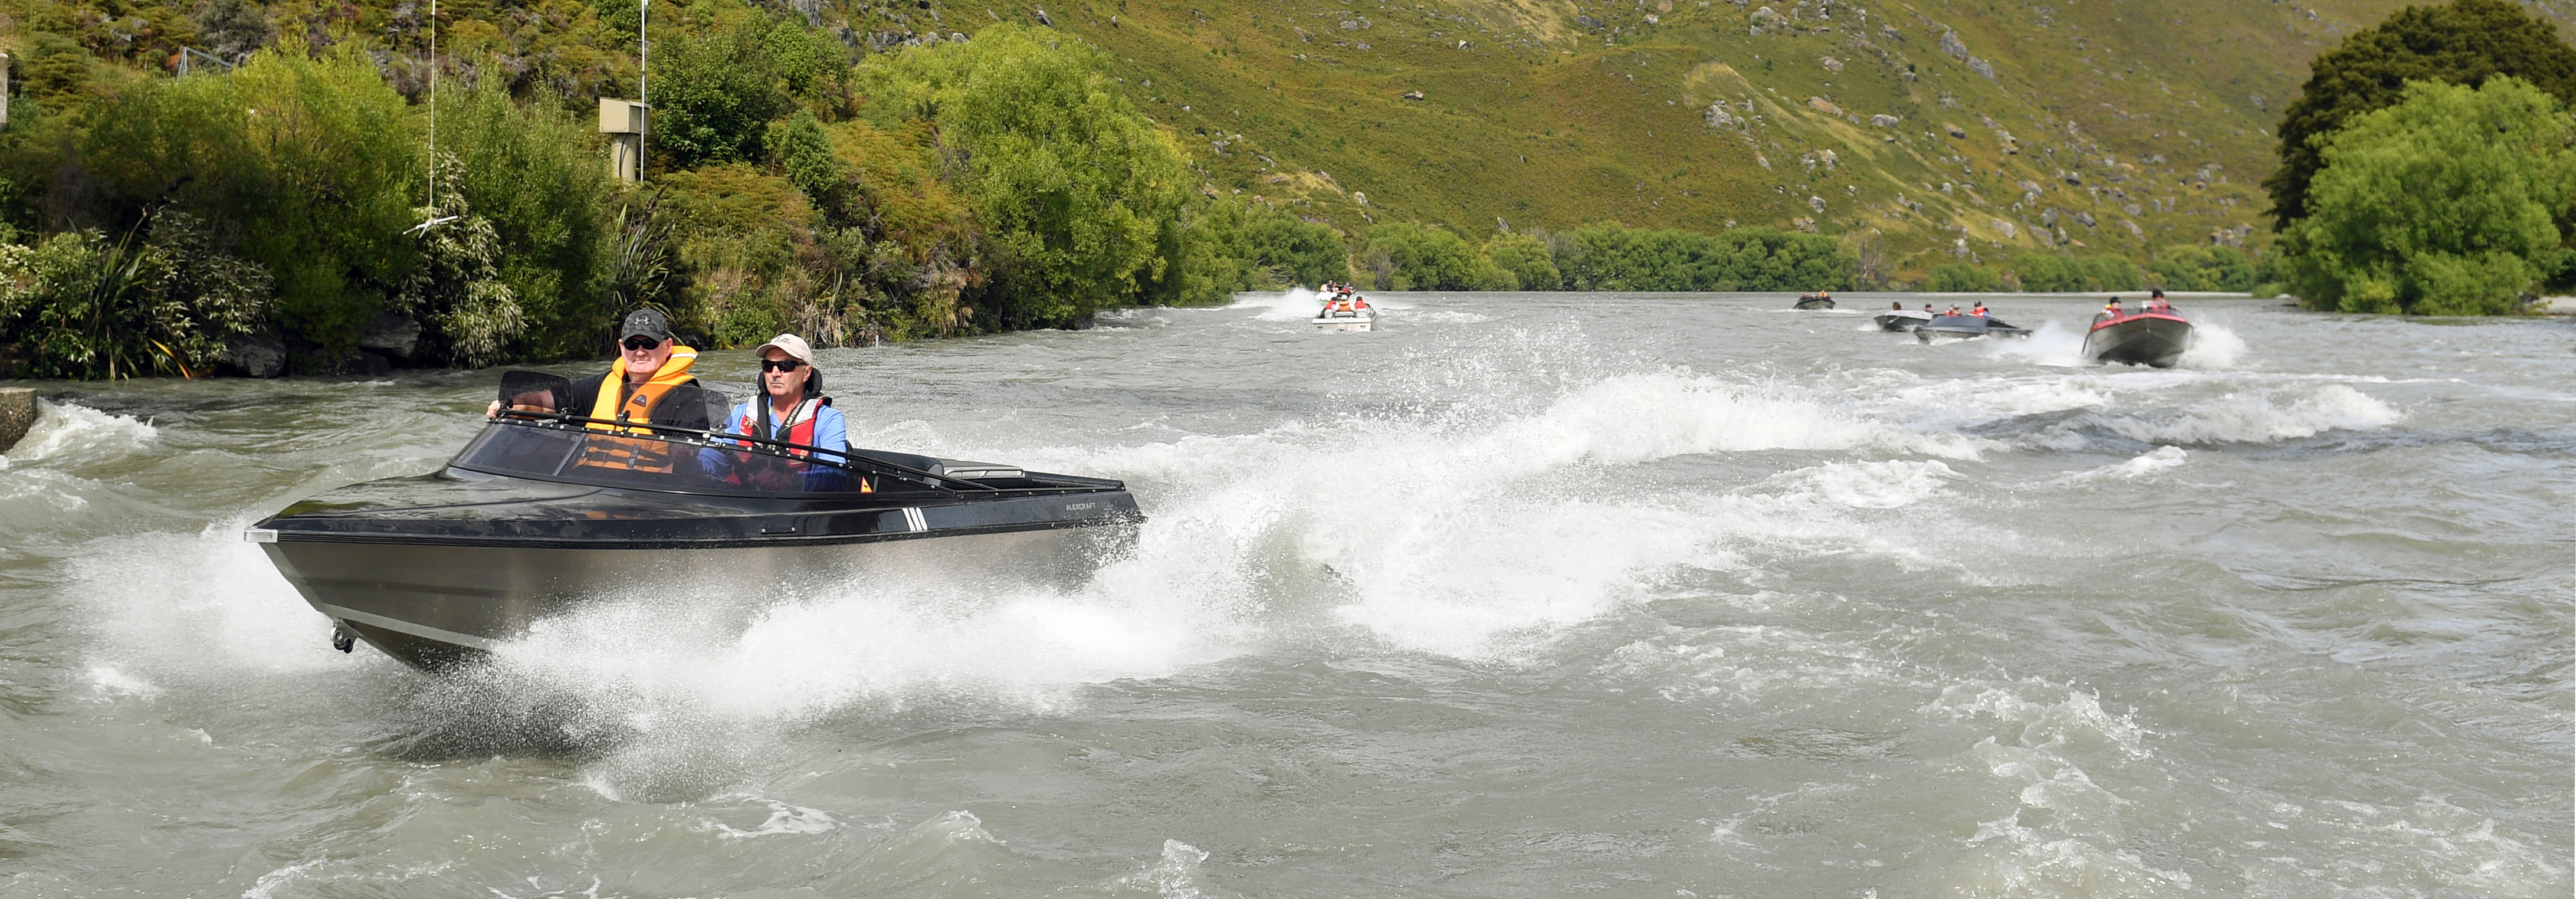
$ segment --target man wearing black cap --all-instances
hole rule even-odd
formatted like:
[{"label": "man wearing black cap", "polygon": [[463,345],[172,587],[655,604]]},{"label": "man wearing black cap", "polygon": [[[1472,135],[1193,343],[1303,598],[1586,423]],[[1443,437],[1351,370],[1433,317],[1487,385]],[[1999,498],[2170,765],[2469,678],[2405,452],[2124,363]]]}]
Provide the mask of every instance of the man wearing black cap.
[{"label": "man wearing black cap", "polygon": [[[654,404],[674,385],[698,386],[695,378],[688,373],[697,356],[695,349],[676,343],[666,314],[648,307],[631,313],[621,323],[616,351],[619,359],[609,372],[572,380],[568,408],[560,411],[611,421],[621,417],[639,421],[651,421]],[[603,389],[611,376],[617,376],[618,390]],[[498,415],[500,405],[496,400],[486,415]],[[604,429],[610,426],[592,425]]]}]

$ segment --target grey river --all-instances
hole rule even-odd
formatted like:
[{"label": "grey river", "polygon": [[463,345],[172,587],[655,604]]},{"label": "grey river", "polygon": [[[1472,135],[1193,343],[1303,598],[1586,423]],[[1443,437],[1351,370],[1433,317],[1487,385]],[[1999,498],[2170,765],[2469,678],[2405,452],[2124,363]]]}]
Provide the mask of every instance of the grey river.
[{"label": "grey river", "polygon": [[[0,467],[0,897],[2161,897],[2569,897],[2575,852],[2576,321],[2415,321],[2302,313],[2271,300],[2180,299],[2205,339],[2171,371],[2079,366],[2076,337],[2097,299],[2000,296],[1996,315],[2039,330],[2030,341],[1930,345],[1868,326],[1881,297],[1808,313],[1768,296],[1395,294],[1377,334],[1313,333],[1297,298],[1105,316],[1102,327],[821,353],[855,444],[1126,479],[1150,518],[1135,549],[1071,592],[994,595],[892,581],[773,596],[756,569],[684,584],[510,644],[490,667],[443,679],[328,645],[329,630],[239,530],[300,497],[352,481],[433,471],[477,430],[496,372],[415,372],[377,380],[44,383],[45,421]],[[710,632],[671,603],[750,603],[746,629]],[[739,391],[754,365],[739,352],[708,354],[700,373]]]}]

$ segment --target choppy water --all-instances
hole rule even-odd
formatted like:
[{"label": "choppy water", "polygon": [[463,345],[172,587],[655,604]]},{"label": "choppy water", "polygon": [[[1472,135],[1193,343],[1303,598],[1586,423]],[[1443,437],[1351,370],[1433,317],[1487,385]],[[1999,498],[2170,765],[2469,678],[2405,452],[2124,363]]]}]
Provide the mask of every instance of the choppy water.
[{"label": "choppy water", "polygon": [[[1097,328],[823,354],[857,443],[1127,479],[1152,517],[1138,549],[1077,594],[987,596],[892,582],[778,597],[747,633],[715,635],[644,610],[549,627],[479,676],[430,679],[369,651],[331,652],[327,628],[236,531],[298,497],[351,481],[432,470],[476,429],[490,374],[422,373],[380,380],[47,385],[47,418],[0,475],[0,896],[74,896],[2569,896],[2571,888],[2571,650],[2576,650],[2576,328],[2564,320],[2435,322],[2305,315],[2268,301],[2185,301],[2208,337],[2184,367],[2164,372],[2074,365],[2085,300],[1999,299],[1998,316],[2043,329],[2031,342],[1929,346],[1865,329],[1872,301],[1801,314],[1780,297],[1421,295],[1394,298],[1380,334],[1309,334],[1296,300],[1134,313]],[[670,600],[731,596],[738,584],[672,585]],[[710,355],[713,376],[748,380],[740,353]]]}]

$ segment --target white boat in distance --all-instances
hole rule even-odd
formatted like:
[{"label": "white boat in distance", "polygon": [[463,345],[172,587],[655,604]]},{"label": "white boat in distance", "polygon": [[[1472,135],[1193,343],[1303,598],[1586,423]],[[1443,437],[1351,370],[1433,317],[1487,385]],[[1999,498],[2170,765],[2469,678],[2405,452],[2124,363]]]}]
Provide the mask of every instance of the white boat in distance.
[{"label": "white boat in distance", "polygon": [[1363,308],[1350,311],[1325,310],[1310,321],[1318,330],[1367,332],[1373,330],[1374,309]]}]

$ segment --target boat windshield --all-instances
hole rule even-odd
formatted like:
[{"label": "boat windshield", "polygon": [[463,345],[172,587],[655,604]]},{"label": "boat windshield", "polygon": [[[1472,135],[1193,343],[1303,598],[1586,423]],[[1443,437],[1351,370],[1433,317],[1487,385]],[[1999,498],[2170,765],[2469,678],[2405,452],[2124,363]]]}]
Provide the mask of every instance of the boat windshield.
[{"label": "boat windshield", "polygon": [[872,466],[858,465],[841,453],[803,445],[750,440],[726,433],[730,407],[722,393],[687,384],[658,389],[646,420],[604,421],[556,412],[569,399],[569,386],[552,383],[563,379],[542,373],[512,372],[505,376],[501,394],[507,409],[450,463],[456,467],[479,472],[590,484],[668,490],[768,493],[838,493],[919,488],[910,484],[884,483]]}]

